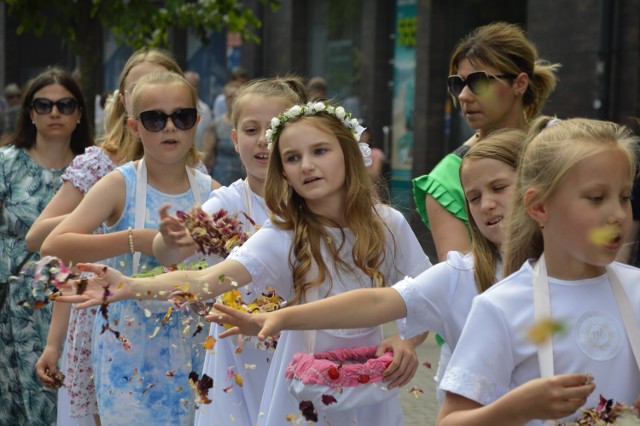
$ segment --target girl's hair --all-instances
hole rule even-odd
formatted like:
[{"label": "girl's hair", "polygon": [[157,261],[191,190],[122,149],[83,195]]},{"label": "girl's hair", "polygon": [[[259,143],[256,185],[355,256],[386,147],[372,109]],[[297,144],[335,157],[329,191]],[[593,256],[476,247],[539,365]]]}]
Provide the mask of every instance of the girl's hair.
[{"label": "girl's hair", "polygon": [[232,107],[231,118],[234,127],[238,127],[238,121],[244,106],[248,101],[252,95],[259,95],[266,98],[279,98],[285,101],[291,105],[307,103],[307,93],[303,82],[299,77],[292,75],[282,77],[254,79],[242,85],[238,90]]},{"label": "girl's hair", "polygon": [[[458,43],[452,54],[450,64],[450,75],[457,74],[460,62],[464,59],[468,59],[474,67],[481,69],[488,66],[495,68],[501,73],[516,75],[525,72],[529,77],[529,83],[526,91],[523,96],[523,102],[525,117],[528,121],[536,117],[540,112],[546,100],[556,85],[556,72],[561,64],[552,64],[539,58],[536,47],[526,36],[524,32],[519,26],[502,22],[496,22],[475,29]],[[457,103],[455,96],[452,102]]]},{"label": "girl's hair", "polygon": [[181,75],[183,74],[182,70],[170,53],[166,51],[158,49],[149,49],[145,48],[137,51],[132,54],[125,64],[119,78],[118,87],[117,91],[113,94],[113,103],[109,108],[105,110],[105,126],[106,130],[105,135],[101,142],[102,147],[106,152],[120,156],[123,152],[127,161],[140,159],[143,153],[141,148],[137,142],[135,136],[129,129],[127,125],[128,116],[122,98],[127,88],[125,84],[131,70],[136,66],[145,63],[150,63],[163,67],[168,71],[172,71]]},{"label": "girl's hair", "polygon": [[[265,185],[265,197],[266,203],[271,212],[271,222],[280,229],[292,230],[294,234],[291,257],[295,295],[291,303],[297,303],[302,299],[309,288],[320,285],[328,275],[328,269],[322,257],[320,248],[322,241],[327,241],[328,249],[334,263],[343,270],[351,270],[357,267],[372,279],[373,286],[383,286],[385,281],[377,269],[384,259],[386,227],[375,209],[376,197],[372,182],[368,175],[360,149],[351,132],[337,117],[324,112],[292,118],[285,122],[274,140]],[[344,184],[345,190],[344,214],[346,225],[354,234],[354,243],[352,249],[352,266],[339,256],[341,246],[335,246],[324,226],[340,227],[328,218],[317,215],[308,208],[306,201],[289,186],[285,178],[283,163],[279,150],[279,141],[284,129],[294,122],[304,122],[336,137],[344,155],[345,180]],[[315,261],[318,268],[318,277],[307,277]]]},{"label": "girl's hair", "polygon": [[47,86],[55,84],[59,84],[71,93],[77,102],[79,110],[81,114],[80,121],[76,126],[71,136],[70,147],[73,153],[76,155],[84,153],[85,148],[94,145],[94,139],[90,128],[84,100],[79,86],[77,82],[70,74],[63,70],[56,68],[52,68],[43,72],[33,79],[27,89],[22,99],[22,104],[15,131],[11,136],[8,143],[20,148],[29,149],[35,145],[37,130],[30,117],[30,112],[35,93]]},{"label": "girl's hair", "polygon": [[539,258],[543,251],[543,239],[538,224],[527,214],[527,207],[524,202],[524,195],[528,189],[533,188],[538,191],[530,202],[536,202],[548,200],[563,182],[567,174],[577,163],[591,156],[616,148],[625,154],[629,162],[629,180],[632,182],[636,172],[637,150],[639,139],[626,127],[610,122],[579,118],[564,120],[558,120],[551,117],[541,116],[532,124],[518,169],[512,209],[505,245],[504,275],[506,276],[520,269],[523,263],[530,258]]},{"label": "girl's hair", "polygon": [[[491,133],[488,137],[475,144],[463,158],[460,169],[460,174],[464,174],[464,166],[469,160],[486,159],[491,159],[499,161],[512,168],[515,172],[526,137],[526,132],[516,129],[501,129]],[[471,250],[474,260],[474,275],[478,292],[482,293],[496,282],[496,269],[501,257],[501,252],[497,246],[482,234],[470,211],[468,202],[465,202],[466,209],[472,236]]]},{"label": "girl's hair", "polygon": [[[190,101],[188,107],[197,108],[198,95],[195,88],[186,80],[182,74],[177,73],[170,71],[155,71],[144,76],[139,79],[131,95],[131,106],[133,118],[138,119],[140,112],[139,103],[141,98],[147,90],[158,90],[155,86],[181,85],[189,92]],[[200,157],[193,143],[189,153],[188,163],[192,165],[197,163]],[[142,143],[136,143],[134,154],[136,158],[141,158],[144,154],[144,148]]]}]

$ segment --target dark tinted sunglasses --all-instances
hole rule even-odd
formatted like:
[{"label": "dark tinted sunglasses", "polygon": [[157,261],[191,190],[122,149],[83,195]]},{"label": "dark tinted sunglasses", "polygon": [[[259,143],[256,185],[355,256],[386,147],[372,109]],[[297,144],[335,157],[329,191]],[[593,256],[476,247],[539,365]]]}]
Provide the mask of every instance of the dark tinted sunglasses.
[{"label": "dark tinted sunglasses", "polygon": [[169,115],[163,112],[154,110],[141,112],[139,118],[144,128],[151,132],[158,132],[164,129],[169,118],[171,119],[175,127],[181,130],[189,130],[196,124],[197,116],[197,108],[186,108],[177,110]]},{"label": "dark tinted sunglasses", "polygon": [[467,84],[474,95],[481,95],[487,92],[490,86],[492,80],[506,78],[515,78],[515,76],[511,74],[503,74],[493,75],[489,74],[484,71],[477,71],[467,75],[466,80],[458,75],[453,75],[448,77],[448,87],[453,96],[458,97],[464,88]]},{"label": "dark tinted sunglasses", "polygon": [[55,105],[58,110],[61,114],[68,115],[74,113],[78,105],[76,99],[72,98],[63,98],[55,102],[49,99],[43,98],[37,98],[32,101],[31,106],[36,113],[41,115],[50,113]]}]

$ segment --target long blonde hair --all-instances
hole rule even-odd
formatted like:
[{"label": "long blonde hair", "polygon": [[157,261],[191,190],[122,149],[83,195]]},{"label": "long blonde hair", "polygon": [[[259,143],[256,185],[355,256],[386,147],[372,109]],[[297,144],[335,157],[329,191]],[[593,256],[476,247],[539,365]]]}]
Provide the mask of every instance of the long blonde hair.
[{"label": "long blonde hair", "polygon": [[113,95],[105,109],[105,135],[99,143],[104,150],[110,154],[128,161],[136,160],[142,157],[143,153],[141,146],[127,126],[127,112],[121,97],[123,97],[126,89],[125,82],[131,71],[134,67],[143,63],[152,63],[171,71],[182,75],[183,71],[169,52],[159,49],[150,49],[144,48],[133,53],[125,64],[119,78],[117,93]]},{"label": "long blonde hair", "polygon": [[[386,226],[374,207],[377,200],[373,185],[365,167],[362,154],[350,130],[335,116],[323,112],[313,115],[293,118],[283,124],[283,128],[294,122],[303,121],[321,130],[335,135],[344,154],[345,180],[344,184],[346,191],[344,208],[346,225],[354,234],[354,244],[352,248],[352,265],[339,257],[341,246],[337,246],[326,231],[325,226],[340,227],[329,219],[313,213],[308,207],[305,200],[288,185],[284,175],[284,168],[279,149],[280,131],[274,140],[265,185],[265,200],[272,213],[271,218],[274,225],[281,229],[293,231],[294,235],[290,258],[292,267],[295,296],[291,303],[297,303],[304,299],[305,291],[319,285],[328,278],[328,268],[322,257],[320,248],[322,241],[326,242],[332,260],[338,267],[348,271],[358,268],[371,278],[373,286],[384,286],[384,279],[378,269],[385,257],[386,239]],[[307,277],[311,269],[314,261],[318,267],[318,277]]]},{"label": "long blonde hair", "polygon": [[[523,96],[523,103],[525,118],[529,121],[536,117],[540,112],[547,98],[555,88],[557,79],[556,73],[561,64],[553,64],[539,58],[536,47],[526,36],[523,30],[518,25],[502,22],[498,22],[479,27],[459,41],[451,56],[450,65],[450,74],[457,74],[460,62],[464,59],[468,59],[473,66],[480,69],[486,66],[490,66],[506,74],[517,75],[523,72],[529,76],[529,84]],[[457,99],[453,96],[453,102],[457,105]]]},{"label": "long blonde hair", "polygon": [[[460,168],[460,176],[464,173],[465,164],[470,160],[485,159],[491,159],[499,161],[512,168],[515,172],[526,137],[526,132],[516,129],[501,129],[491,133],[488,137],[475,144],[464,156]],[[482,293],[495,283],[497,266],[502,257],[499,248],[485,236],[481,232],[470,211],[468,202],[465,202],[466,211],[472,236],[471,250],[474,261],[474,275],[478,292]],[[507,217],[504,218],[506,229]]]},{"label": "long blonde hair", "polygon": [[572,167],[586,158],[613,148],[618,149],[627,156],[631,173],[629,177],[631,182],[636,173],[637,147],[640,140],[626,127],[611,122],[580,118],[561,120],[543,116],[537,119],[531,126],[525,149],[519,164],[513,203],[505,245],[504,275],[506,276],[520,269],[523,263],[530,258],[539,258],[543,251],[543,240],[539,225],[527,214],[527,207],[524,202],[524,195],[529,188],[537,189],[536,197],[529,202],[545,201],[550,198],[561,184]]}]

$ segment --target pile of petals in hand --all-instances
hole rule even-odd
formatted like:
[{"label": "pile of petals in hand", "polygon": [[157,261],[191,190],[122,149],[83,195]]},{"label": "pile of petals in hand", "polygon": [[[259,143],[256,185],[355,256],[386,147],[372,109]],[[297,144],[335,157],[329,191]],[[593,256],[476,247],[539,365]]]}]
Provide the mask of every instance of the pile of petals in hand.
[{"label": "pile of petals in hand", "polygon": [[[220,297],[220,303],[238,310],[252,314],[255,313],[263,313],[275,311],[286,306],[286,301],[276,293],[275,288],[271,287],[266,287],[264,292],[248,304],[244,301],[241,293],[237,290],[233,290],[226,293]],[[277,336],[270,336],[264,341],[258,343],[260,349],[274,349],[277,345]],[[227,324],[222,324],[227,328],[232,327]]]},{"label": "pile of petals in hand", "polygon": [[634,412],[633,408],[623,403],[615,402],[611,399],[608,400],[600,394],[600,401],[597,407],[589,409],[582,409],[582,416],[570,423],[566,423],[565,426],[589,426],[612,425],[612,424],[624,426],[640,425],[640,417]]},{"label": "pile of petals in hand", "polygon": [[[183,310],[190,308],[198,315],[203,316],[209,312],[210,306],[201,301],[192,293],[188,291],[188,285],[184,284],[183,285],[177,284],[175,290],[169,292],[167,300],[173,303],[174,307],[169,307],[161,323],[163,325],[167,323],[175,308]],[[207,267],[206,261],[200,261],[191,265],[183,264],[173,265],[170,267],[159,266],[143,272],[134,275],[133,278],[148,277],[154,277],[169,272],[180,270],[201,270]],[[190,318],[183,319],[184,333],[190,332]],[[203,330],[202,324],[199,320],[193,334],[194,336]],[[149,337],[152,338],[160,331],[159,325]],[[149,317],[151,314],[145,309],[145,316]]]},{"label": "pile of petals in hand", "polygon": [[[80,275],[66,267],[60,259],[52,256],[45,256],[36,262],[33,270],[34,284],[32,291],[32,295],[35,300],[31,303],[25,300],[19,301],[18,305],[25,307],[31,307],[35,309],[40,309],[61,294],[59,287],[63,284],[70,280],[78,280]],[[86,286],[86,280],[79,280],[74,288],[77,293],[82,293],[82,286]],[[26,268],[23,273],[30,273],[30,268]]]},{"label": "pile of petals in hand", "polygon": [[[197,245],[199,251],[205,255],[216,255],[225,259],[235,247],[242,245],[248,238],[250,234],[244,231],[242,222],[234,215],[229,215],[225,209],[221,209],[212,215],[210,215],[201,209],[196,207],[187,212],[180,210],[176,212],[176,216],[182,221]],[[246,219],[255,227],[255,223],[246,213],[242,212]]]}]

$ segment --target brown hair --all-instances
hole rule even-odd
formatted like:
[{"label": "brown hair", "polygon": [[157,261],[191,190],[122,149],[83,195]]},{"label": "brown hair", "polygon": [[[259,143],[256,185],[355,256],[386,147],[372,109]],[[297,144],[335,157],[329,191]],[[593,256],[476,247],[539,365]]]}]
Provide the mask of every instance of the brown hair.
[{"label": "brown hair", "polygon": [[[547,98],[555,88],[557,79],[556,73],[561,64],[553,64],[539,58],[536,47],[526,36],[523,30],[518,25],[502,22],[498,22],[479,27],[474,30],[459,42],[452,53],[450,63],[450,74],[457,74],[460,62],[464,59],[468,59],[475,67],[480,69],[484,66],[490,66],[506,74],[517,75],[523,72],[529,76],[529,84],[523,96],[523,105],[527,121],[531,120],[539,114]],[[457,103],[455,96],[452,102]]]},{"label": "brown hair", "polygon": [[72,133],[70,143],[70,149],[76,155],[83,154],[85,149],[90,146],[94,145],[94,139],[90,128],[84,100],[79,86],[77,82],[70,74],[63,70],[58,68],[52,68],[43,72],[33,79],[27,88],[22,100],[22,104],[16,125],[16,129],[11,135],[8,143],[20,148],[29,149],[35,145],[37,132],[36,127],[31,123],[30,112],[35,93],[47,86],[55,84],[59,84],[71,93],[77,102],[81,117],[79,122]]},{"label": "brown hair", "polygon": [[[377,199],[373,185],[365,167],[362,154],[351,131],[337,117],[321,111],[313,115],[291,118],[284,124],[274,140],[265,185],[265,200],[271,212],[272,223],[280,229],[292,230],[294,235],[291,253],[295,297],[290,303],[297,303],[304,298],[305,292],[309,289],[319,285],[327,279],[328,269],[322,257],[320,249],[322,241],[328,241],[328,249],[333,261],[339,267],[349,271],[354,268],[339,256],[340,247],[336,247],[326,231],[324,226],[337,226],[329,219],[315,214],[308,207],[305,200],[288,185],[284,175],[283,163],[279,150],[280,136],[286,127],[293,123],[302,121],[336,136],[344,155],[345,179],[344,185],[346,190],[344,206],[346,225],[353,233],[355,237],[352,252],[353,264],[371,278],[374,286],[384,286],[384,279],[378,269],[385,257],[386,230],[384,222],[375,209]],[[307,276],[314,262],[318,265],[318,276],[314,278]]]}]

